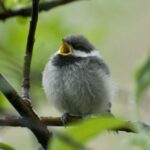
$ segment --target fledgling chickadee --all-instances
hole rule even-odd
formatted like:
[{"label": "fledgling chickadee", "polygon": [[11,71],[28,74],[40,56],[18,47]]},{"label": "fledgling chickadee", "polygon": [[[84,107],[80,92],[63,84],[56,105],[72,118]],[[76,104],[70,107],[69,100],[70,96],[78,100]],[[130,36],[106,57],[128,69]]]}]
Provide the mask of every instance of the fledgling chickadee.
[{"label": "fledgling chickadee", "polygon": [[59,111],[66,113],[66,112],[72,115],[78,115],[80,116],[105,114],[110,112],[111,102],[113,90],[111,77],[109,69],[107,65],[101,57],[96,49],[85,37],[76,35],[69,35],[62,40],[62,44],[59,49],[50,59],[44,70],[43,75],[43,81],[42,79],[44,89],[47,95],[49,100],[52,101]]}]

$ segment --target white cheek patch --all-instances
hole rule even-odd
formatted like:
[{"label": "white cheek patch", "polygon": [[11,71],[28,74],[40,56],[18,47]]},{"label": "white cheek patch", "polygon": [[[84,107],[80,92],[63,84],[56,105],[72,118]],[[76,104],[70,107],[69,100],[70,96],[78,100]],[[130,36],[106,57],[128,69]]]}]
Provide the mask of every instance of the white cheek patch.
[{"label": "white cheek patch", "polygon": [[97,50],[94,50],[89,53],[83,52],[84,51],[74,50],[72,55],[78,57],[87,57],[92,56],[101,57]]}]

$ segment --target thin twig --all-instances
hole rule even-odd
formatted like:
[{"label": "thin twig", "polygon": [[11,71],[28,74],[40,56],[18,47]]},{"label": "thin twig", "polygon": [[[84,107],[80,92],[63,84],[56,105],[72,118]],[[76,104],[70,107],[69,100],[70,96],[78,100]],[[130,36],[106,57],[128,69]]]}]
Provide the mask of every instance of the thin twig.
[{"label": "thin twig", "polygon": [[[27,17],[31,16],[32,7],[30,6],[22,8],[19,9],[13,10],[10,9],[0,14],[0,20],[5,20],[12,17],[18,16]],[[50,1],[43,2],[39,4],[39,12],[46,11],[50,10],[56,7],[67,4],[72,2],[79,1],[81,0],[52,0]]]},{"label": "thin twig", "polygon": [[33,49],[35,38],[35,34],[38,18],[38,6],[39,0],[31,0],[33,1],[32,4],[33,9],[32,11],[32,15],[31,19],[30,24],[29,32],[27,40],[26,51],[24,61],[23,77],[22,88],[22,95],[23,99],[30,99],[29,95],[30,83],[30,75],[31,65],[32,55]]},{"label": "thin twig", "polygon": [[[13,116],[13,118],[11,115],[10,117],[2,118],[0,120],[0,126],[4,126],[19,127],[27,127],[28,125],[29,124],[33,126],[35,129],[36,127],[35,125],[34,127],[33,121],[31,119],[27,119],[26,117],[26,119],[18,117]],[[135,128],[135,127],[137,123],[137,122],[126,121],[122,126],[115,128],[110,129],[109,131],[114,131],[118,132],[121,131],[125,132],[138,133],[138,132]],[[63,124],[61,117],[41,117],[41,122],[47,126],[55,126],[60,127],[64,126],[64,122]],[[77,122],[82,121],[82,119],[78,117],[74,116],[70,116],[66,121],[66,125],[69,126],[75,123],[79,123]],[[143,128],[144,129],[150,131],[150,126],[145,124],[146,123],[140,123]]]},{"label": "thin twig", "polygon": [[[26,117],[26,118],[19,117],[13,116],[8,116],[4,118],[1,118],[0,121],[0,126],[5,126],[20,127],[27,127],[29,122],[31,123],[33,122],[32,119]],[[47,126],[57,126],[59,127],[64,126],[64,122],[63,124],[61,117],[41,117],[40,119],[42,123],[46,125]],[[76,122],[81,121],[81,119],[71,116],[73,117],[68,118],[66,121],[66,125],[69,125],[73,123],[78,123]],[[32,125],[35,127],[37,127],[34,124]]]},{"label": "thin twig", "polygon": [[73,139],[69,136],[59,131],[53,130],[54,133],[56,137],[63,141],[64,142],[68,145],[72,146],[74,149],[79,150],[90,150],[92,149],[88,149],[83,145],[77,141]]},{"label": "thin twig", "polygon": [[26,127],[24,123],[23,125],[24,120],[23,122],[23,118],[12,116],[14,117],[11,116],[9,117],[1,118],[0,121],[0,126],[6,126],[19,127]]},{"label": "thin twig", "polygon": [[[45,125],[50,126],[64,126],[64,122],[62,121],[62,117],[41,117],[41,120]],[[69,125],[75,123],[76,123],[82,120],[82,117],[78,116],[67,116],[65,121],[65,125]]]}]

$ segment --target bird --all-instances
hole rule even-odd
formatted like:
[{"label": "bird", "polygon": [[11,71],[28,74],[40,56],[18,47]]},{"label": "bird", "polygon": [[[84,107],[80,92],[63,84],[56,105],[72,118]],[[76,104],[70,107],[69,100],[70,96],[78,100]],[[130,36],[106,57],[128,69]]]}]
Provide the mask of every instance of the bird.
[{"label": "bird", "polygon": [[56,108],[63,114],[67,113],[71,115],[79,116],[100,115],[106,114],[110,113],[113,94],[113,84],[111,75],[110,70],[107,64],[103,59],[99,52],[91,42],[86,38],[82,35],[77,35],[71,34],[63,38],[60,46],[57,51],[50,58],[44,69],[43,73],[42,82],[43,88],[50,102],[53,103]]}]

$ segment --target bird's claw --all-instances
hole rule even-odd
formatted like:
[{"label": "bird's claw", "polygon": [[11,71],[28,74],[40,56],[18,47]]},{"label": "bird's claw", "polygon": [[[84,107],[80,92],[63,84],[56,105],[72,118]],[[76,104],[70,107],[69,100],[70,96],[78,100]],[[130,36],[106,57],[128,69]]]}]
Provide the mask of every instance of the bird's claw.
[{"label": "bird's claw", "polygon": [[68,119],[70,116],[70,114],[69,113],[65,113],[61,116],[61,120],[64,127],[65,126],[66,127]]},{"label": "bird's claw", "polygon": [[65,126],[70,122],[77,120],[80,120],[84,118],[82,117],[84,116],[74,115],[68,113],[64,113],[61,117],[61,119],[63,126],[67,127]]}]

